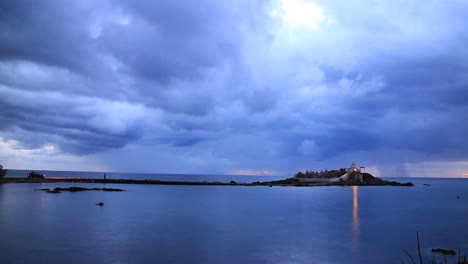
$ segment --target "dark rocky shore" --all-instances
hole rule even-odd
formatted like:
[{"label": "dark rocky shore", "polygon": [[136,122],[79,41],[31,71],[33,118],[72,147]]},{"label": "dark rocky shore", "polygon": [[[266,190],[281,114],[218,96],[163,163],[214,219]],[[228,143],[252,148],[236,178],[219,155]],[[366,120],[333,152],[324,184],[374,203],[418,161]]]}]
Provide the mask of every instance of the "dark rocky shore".
[{"label": "dark rocky shore", "polygon": [[[247,183],[239,183],[231,180],[229,183],[224,182],[190,181],[174,181],[148,180],[126,179],[98,179],[76,178],[59,178],[61,179],[53,178],[37,179],[21,178],[4,178],[0,179],[0,183],[45,183],[62,182],[85,183],[95,183],[118,184],[141,184],[164,185],[193,185],[216,186],[270,186],[268,187],[277,186],[295,186],[299,187],[316,186],[413,186],[412,182],[402,183],[392,181],[388,181],[377,178],[367,173],[365,173],[362,181],[356,181],[351,177],[347,180],[343,181],[329,182],[303,182],[295,177],[285,179],[276,181],[257,182]],[[102,188],[104,192],[106,188]],[[75,190],[67,190],[71,192]]]},{"label": "dark rocky shore", "polygon": [[38,189],[36,190],[44,191],[48,193],[60,193],[64,191],[72,192],[89,191],[99,191],[116,192],[125,191],[124,189],[114,188],[89,188],[79,187],[71,186],[73,187],[63,188],[59,187],[52,189],[48,188],[44,188]]}]

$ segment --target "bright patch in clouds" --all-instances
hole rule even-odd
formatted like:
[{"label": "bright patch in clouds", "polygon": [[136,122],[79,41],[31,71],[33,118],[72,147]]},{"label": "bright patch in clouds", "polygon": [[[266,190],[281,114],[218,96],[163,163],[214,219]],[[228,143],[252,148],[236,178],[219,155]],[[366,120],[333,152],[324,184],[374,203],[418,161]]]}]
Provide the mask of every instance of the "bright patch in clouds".
[{"label": "bright patch in clouds", "polygon": [[254,175],[258,176],[265,175],[277,175],[268,170],[254,170],[246,169],[242,169],[240,170],[234,170],[229,172],[229,174],[236,175],[250,176]]},{"label": "bright patch in clouds", "polygon": [[1,136],[0,138],[0,149],[1,153],[4,153],[10,155],[19,155],[23,154],[30,155],[42,155],[46,154],[50,155],[55,153],[58,151],[54,145],[47,143],[40,147],[41,148],[31,149],[26,149],[21,147],[19,142],[15,140],[4,140]]},{"label": "bright patch in clouds", "polygon": [[10,169],[34,169],[40,170],[44,169],[51,170],[69,170],[76,164],[87,164],[82,170],[95,171],[107,171],[110,170],[88,155],[79,156],[61,153],[61,151],[58,147],[48,143],[34,149],[28,149],[22,148],[20,142],[13,140],[6,140],[0,136],[0,161],[2,161],[4,166]]},{"label": "bright patch in clouds", "polygon": [[309,27],[313,29],[317,28],[320,22],[324,20],[325,16],[323,10],[318,6],[312,2],[307,1],[303,0],[283,0],[281,4],[281,11],[275,10],[274,13],[275,16],[279,15],[284,22],[289,25],[296,26],[305,26]]}]

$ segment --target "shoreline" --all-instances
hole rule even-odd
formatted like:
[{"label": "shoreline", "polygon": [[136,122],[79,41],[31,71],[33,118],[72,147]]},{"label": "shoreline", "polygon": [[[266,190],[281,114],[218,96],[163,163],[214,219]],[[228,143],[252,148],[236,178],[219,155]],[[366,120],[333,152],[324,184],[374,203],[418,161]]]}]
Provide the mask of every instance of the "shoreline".
[{"label": "shoreline", "polygon": [[159,185],[182,185],[205,186],[264,186],[271,187],[275,186],[306,187],[333,186],[408,186],[406,187],[414,186],[411,182],[401,183],[394,181],[388,181],[379,179],[379,181],[365,182],[350,182],[346,181],[336,182],[314,182],[302,183],[294,182],[293,178],[276,181],[259,182],[259,181],[248,183],[239,183],[234,181],[226,182],[191,181],[158,180],[119,179],[72,178],[63,178],[57,179],[49,178],[41,179],[19,178],[0,178],[0,183],[58,183],[62,182],[81,183],[91,183],[114,184],[136,184]]}]

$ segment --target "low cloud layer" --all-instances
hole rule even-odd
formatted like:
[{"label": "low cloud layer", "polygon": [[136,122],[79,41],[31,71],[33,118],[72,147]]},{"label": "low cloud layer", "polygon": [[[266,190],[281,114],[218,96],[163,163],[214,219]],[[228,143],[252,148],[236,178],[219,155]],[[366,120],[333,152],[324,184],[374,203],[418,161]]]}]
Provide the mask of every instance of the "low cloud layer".
[{"label": "low cloud layer", "polygon": [[[382,171],[386,168],[414,168],[415,164],[450,164],[463,177],[468,157],[468,126],[465,121],[468,111],[468,30],[464,21],[468,14],[468,4],[464,1],[428,1],[421,3],[406,1],[370,3],[366,1],[233,1],[146,1],[107,0],[103,1],[1,1],[0,9],[0,160],[5,165],[28,167],[83,169],[102,169],[120,171],[223,173],[256,171],[288,175],[299,169],[321,169],[345,166],[353,160]],[[16,165],[19,158],[41,155],[42,165],[32,162]],[[92,160],[93,168],[85,168]]]}]

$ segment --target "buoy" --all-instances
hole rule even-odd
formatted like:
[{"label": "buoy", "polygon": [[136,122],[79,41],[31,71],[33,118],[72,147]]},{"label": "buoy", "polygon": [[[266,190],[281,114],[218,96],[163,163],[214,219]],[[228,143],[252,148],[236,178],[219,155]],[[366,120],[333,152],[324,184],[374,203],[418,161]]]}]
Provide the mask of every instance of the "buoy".
[{"label": "buoy", "polygon": [[102,202],[99,203],[95,205],[102,206],[105,204]]}]

